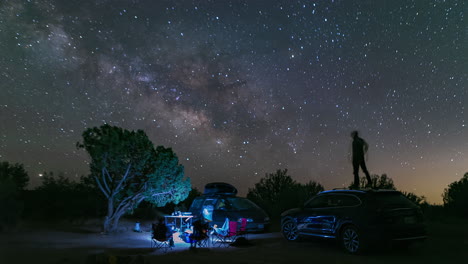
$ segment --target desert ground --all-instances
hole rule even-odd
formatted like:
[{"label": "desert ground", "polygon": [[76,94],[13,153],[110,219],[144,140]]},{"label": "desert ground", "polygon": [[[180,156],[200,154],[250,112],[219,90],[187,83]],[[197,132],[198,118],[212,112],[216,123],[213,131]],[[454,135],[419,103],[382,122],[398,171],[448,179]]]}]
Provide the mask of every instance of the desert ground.
[{"label": "desert ground", "polygon": [[251,246],[220,248],[216,247],[189,249],[189,244],[177,239],[174,248],[166,252],[152,249],[150,241],[150,223],[141,223],[142,233],[132,232],[132,222],[122,223],[122,228],[119,233],[110,235],[101,234],[96,226],[89,225],[71,226],[54,225],[39,227],[24,227],[18,230],[7,233],[0,234],[0,264],[35,263],[61,264],[84,263],[203,263],[310,263],[314,262],[329,263],[440,263],[457,261],[462,264],[468,257],[468,225],[462,222],[452,223],[428,223],[429,239],[423,243],[415,245],[407,249],[387,249],[356,256],[347,254],[334,242],[317,239],[306,240],[301,242],[288,242],[278,233],[249,234],[247,238],[251,242]]}]

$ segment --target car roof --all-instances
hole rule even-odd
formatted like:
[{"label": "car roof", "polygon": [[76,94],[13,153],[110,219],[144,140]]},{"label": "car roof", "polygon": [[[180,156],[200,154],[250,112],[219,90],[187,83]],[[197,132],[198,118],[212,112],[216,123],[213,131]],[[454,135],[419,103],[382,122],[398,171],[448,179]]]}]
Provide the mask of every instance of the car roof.
[{"label": "car roof", "polygon": [[400,193],[400,192],[396,190],[386,189],[332,189],[334,190],[329,190],[320,192],[319,194],[331,194],[335,193],[348,194],[357,194],[376,193],[392,193],[390,192],[396,193]]},{"label": "car roof", "polygon": [[227,194],[218,193],[214,194],[204,194],[200,196],[196,197],[197,198],[242,198],[244,197],[235,196],[237,195]]}]

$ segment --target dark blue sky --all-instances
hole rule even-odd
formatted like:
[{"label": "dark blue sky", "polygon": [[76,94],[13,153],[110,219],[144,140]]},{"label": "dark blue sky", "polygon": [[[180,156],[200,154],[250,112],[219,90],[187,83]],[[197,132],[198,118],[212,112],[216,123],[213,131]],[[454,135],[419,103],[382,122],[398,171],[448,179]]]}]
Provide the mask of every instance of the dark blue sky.
[{"label": "dark blue sky", "polygon": [[463,1],[147,1],[35,1],[5,0],[0,5],[0,160],[24,163],[35,185],[39,182],[38,174],[44,171],[65,172],[70,178],[88,173],[87,154],[74,146],[85,129],[107,123],[129,129],[143,129],[155,144],[174,148],[194,185],[199,188],[211,181],[225,181],[235,184],[242,195],[266,174],[286,167],[294,179],[301,182],[316,180],[328,188],[347,186],[352,180],[352,167],[347,157],[350,145],[350,132],[357,128],[370,145],[368,168],[372,174],[388,173],[399,189],[426,196],[430,202],[440,202],[443,189],[468,171],[468,86],[468,34],[466,18],[467,3]]}]

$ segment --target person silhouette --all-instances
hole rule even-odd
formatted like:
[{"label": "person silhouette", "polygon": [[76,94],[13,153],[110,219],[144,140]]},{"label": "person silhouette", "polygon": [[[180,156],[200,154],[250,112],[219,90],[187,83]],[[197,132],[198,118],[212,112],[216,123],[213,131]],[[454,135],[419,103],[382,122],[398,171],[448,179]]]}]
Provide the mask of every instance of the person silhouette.
[{"label": "person silhouette", "polygon": [[352,131],[351,136],[353,140],[352,143],[352,159],[354,179],[354,183],[352,186],[355,188],[359,188],[360,184],[359,173],[359,166],[364,173],[366,177],[368,186],[372,186],[372,181],[366,166],[365,159],[365,155],[367,152],[369,147],[366,141],[358,136],[358,131]]}]

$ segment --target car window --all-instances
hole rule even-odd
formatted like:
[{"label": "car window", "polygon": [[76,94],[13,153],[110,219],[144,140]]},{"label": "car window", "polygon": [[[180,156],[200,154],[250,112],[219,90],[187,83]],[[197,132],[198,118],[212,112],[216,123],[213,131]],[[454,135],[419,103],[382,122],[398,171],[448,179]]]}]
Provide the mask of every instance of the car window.
[{"label": "car window", "polygon": [[306,208],[325,208],[336,207],[351,206],[355,206],[360,204],[360,200],[356,197],[351,195],[335,194],[329,194],[327,195],[320,195],[315,197],[308,201],[305,205]]},{"label": "car window", "polygon": [[213,221],[213,215],[214,205],[216,204],[217,200],[216,198],[206,198],[204,202],[203,203],[202,214],[205,221]]},{"label": "car window", "polygon": [[329,207],[329,195],[319,195],[309,200],[305,205],[306,208],[318,208]]},{"label": "car window", "polygon": [[198,198],[194,199],[190,208],[190,210],[194,211],[195,210],[199,210],[201,207],[203,202],[203,198]]},{"label": "car window", "polygon": [[230,205],[227,200],[223,198],[219,198],[217,203],[215,207],[216,210],[229,210],[231,206]]},{"label": "car window", "polygon": [[203,206],[213,206],[214,208],[215,203],[216,205],[217,199],[215,198],[206,198],[203,204]]},{"label": "car window", "polygon": [[336,202],[337,206],[356,206],[360,204],[361,202],[358,198],[352,195],[336,195]]},{"label": "car window", "polygon": [[400,207],[406,208],[411,207],[409,208],[415,207],[415,204],[408,199],[402,194],[398,192],[381,192],[379,193],[374,193],[372,197],[373,197],[375,201],[377,206],[383,208],[402,208]]},{"label": "car window", "polygon": [[259,209],[259,207],[255,204],[249,200],[245,198],[237,197],[228,197],[230,198],[226,198],[226,199],[230,205],[233,210],[244,210],[255,209]]}]

